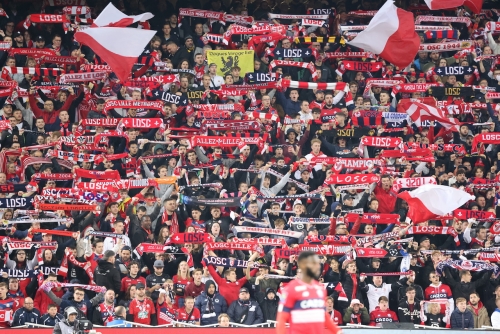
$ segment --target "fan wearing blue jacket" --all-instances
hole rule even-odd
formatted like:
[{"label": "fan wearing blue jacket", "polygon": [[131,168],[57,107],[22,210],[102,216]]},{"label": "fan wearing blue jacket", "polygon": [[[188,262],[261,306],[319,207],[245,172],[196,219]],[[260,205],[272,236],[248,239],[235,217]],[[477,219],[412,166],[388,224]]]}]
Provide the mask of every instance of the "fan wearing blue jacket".
[{"label": "fan wearing blue jacket", "polygon": [[226,313],[227,309],[227,303],[224,297],[218,292],[214,280],[208,280],[205,284],[205,291],[198,296],[195,301],[195,307],[200,311],[201,315],[201,319],[200,323],[203,327],[205,325],[218,324],[218,316],[223,313]]}]

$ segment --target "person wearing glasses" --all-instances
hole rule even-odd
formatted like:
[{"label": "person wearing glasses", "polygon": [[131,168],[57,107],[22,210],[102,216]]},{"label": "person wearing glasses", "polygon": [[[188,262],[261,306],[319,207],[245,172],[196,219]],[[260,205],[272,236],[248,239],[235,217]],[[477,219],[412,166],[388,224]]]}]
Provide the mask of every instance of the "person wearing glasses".
[{"label": "person wearing glasses", "polygon": [[99,304],[104,298],[104,294],[102,292],[98,294],[90,300],[84,298],[85,294],[84,289],[75,286],[73,296],[67,299],[63,299],[58,297],[51,291],[44,291],[54,303],[60,306],[60,309],[65,309],[71,306],[75,307],[78,311],[77,319],[86,318],[93,314],[93,308]]},{"label": "person wearing glasses", "polygon": [[25,325],[25,323],[33,323],[35,324],[39,322],[41,315],[39,310],[34,307],[34,303],[32,298],[28,297],[24,299],[24,307],[20,308],[14,313],[13,318],[12,327],[21,326]]}]

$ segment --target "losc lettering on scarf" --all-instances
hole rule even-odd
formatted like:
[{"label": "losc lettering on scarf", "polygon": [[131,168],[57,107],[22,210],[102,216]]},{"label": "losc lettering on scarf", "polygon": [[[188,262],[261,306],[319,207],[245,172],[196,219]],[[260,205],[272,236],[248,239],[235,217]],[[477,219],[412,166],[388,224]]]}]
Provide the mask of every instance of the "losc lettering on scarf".
[{"label": "losc lettering on scarf", "polygon": [[29,197],[13,198],[1,198],[0,201],[0,208],[27,208],[31,206],[33,202],[33,196]]},{"label": "losc lettering on scarf", "polygon": [[435,69],[435,73],[440,76],[451,75],[470,75],[474,73],[474,68],[469,66],[449,66],[445,67],[439,67]]}]

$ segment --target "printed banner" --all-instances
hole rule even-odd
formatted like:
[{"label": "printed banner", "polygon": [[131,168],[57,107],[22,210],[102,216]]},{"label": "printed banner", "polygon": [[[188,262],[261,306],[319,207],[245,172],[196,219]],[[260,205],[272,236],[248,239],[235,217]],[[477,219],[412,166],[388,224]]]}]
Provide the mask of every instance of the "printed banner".
[{"label": "printed banner", "polygon": [[217,66],[217,74],[223,77],[227,74],[230,74],[231,68],[238,65],[241,69],[241,73],[246,73],[254,71],[254,50],[210,50],[207,52],[208,64],[215,63]]}]

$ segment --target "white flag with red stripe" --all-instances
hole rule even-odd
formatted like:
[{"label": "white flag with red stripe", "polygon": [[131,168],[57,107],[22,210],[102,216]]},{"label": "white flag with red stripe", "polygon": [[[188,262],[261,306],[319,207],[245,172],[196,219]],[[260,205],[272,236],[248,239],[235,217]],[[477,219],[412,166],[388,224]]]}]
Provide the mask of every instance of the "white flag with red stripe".
[{"label": "white flag with red stripe", "polygon": [[410,117],[413,122],[419,127],[423,125],[421,124],[426,121],[435,121],[440,123],[444,127],[449,130],[454,131],[459,131],[460,123],[458,120],[452,117],[444,109],[433,107],[422,103],[407,101],[409,102],[402,102],[401,106],[406,112]]},{"label": "white flag with red stripe", "polygon": [[155,16],[149,12],[138,15],[132,16],[128,16],[124,14],[119,10],[111,3],[109,3],[97,18],[93,22],[92,27],[126,27],[136,22],[147,21]]},{"label": "white flag with red stripe", "polygon": [[80,43],[88,46],[109,65],[120,81],[125,81],[129,78],[133,66],[152,37],[155,35],[156,31],[150,30],[131,28],[103,27],[97,27],[95,28],[90,28],[76,32],[74,38]]},{"label": "white flag with red stripe", "polygon": [[426,184],[410,192],[406,191],[398,194],[398,197],[404,200],[408,203],[409,209],[407,217],[411,219],[414,224],[420,223],[425,221],[449,214],[470,200],[474,200],[476,197],[466,192],[452,187],[432,184]]},{"label": "white flag with red stripe", "polygon": [[374,16],[366,29],[358,34],[352,41],[348,43],[359,48],[378,54],[383,58],[397,66],[403,68],[412,63],[419,49],[420,43],[420,39],[415,30],[414,18],[413,14],[396,7],[392,0],[388,0],[380,10]]},{"label": "white flag with red stripe", "polygon": [[425,0],[426,4],[431,10],[448,9],[452,8],[454,9],[460,6],[464,5],[470,8],[474,13],[478,14],[481,10],[483,4],[483,0]]}]

